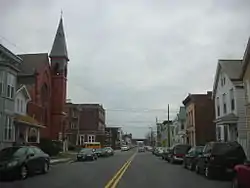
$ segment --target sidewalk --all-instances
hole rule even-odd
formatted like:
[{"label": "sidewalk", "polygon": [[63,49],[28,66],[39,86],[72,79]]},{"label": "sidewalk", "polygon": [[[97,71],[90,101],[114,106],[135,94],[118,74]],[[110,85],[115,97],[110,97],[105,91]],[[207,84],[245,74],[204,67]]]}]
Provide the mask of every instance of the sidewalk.
[{"label": "sidewalk", "polygon": [[64,152],[66,153],[61,152],[56,156],[51,157],[50,164],[55,164],[64,163],[71,162],[75,161],[76,157],[76,154],[78,153],[74,152]]}]

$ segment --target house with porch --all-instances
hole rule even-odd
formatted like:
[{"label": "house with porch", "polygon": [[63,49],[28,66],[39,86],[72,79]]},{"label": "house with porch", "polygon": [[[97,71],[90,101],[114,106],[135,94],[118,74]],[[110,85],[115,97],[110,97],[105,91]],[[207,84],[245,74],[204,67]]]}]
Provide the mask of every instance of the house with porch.
[{"label": "house with porch", "polygon": [[30,95],[25,85],[19,85],[15,96],[15,116],[14,120],[15,130],[15,144],[32,144],[37,145],[40,141],[40,129],[45,128],[47,128],[46,127],[40,124],[35,118],[28,115],[27,112],[27,106],[31,99]]},{"label": "house with porch", "polygon": [[244,102],[244,106],[246,111],[245,122],[245,127],[242,127],[242,131],[245,130],[246,142],[247,152],[246,152],[249,159],[250,159],[250,37],[243,57],[242,66],[241,78],[243,79],[244,89],[244,97],[245,101]]},{"label": "house with porch", "polygon": [[242,68],[242,60],[219,60],[218,63],[215,77],[214,81],[213,92],[214,106],[216,114],[215,116],[216,130],[216,139],[222,141],[238,141],[243,147],[246,152],[247,148],[247,137],[245,129],[246,125],[245,120],[245,106],[244,89],[242,80],[240,76]]}]

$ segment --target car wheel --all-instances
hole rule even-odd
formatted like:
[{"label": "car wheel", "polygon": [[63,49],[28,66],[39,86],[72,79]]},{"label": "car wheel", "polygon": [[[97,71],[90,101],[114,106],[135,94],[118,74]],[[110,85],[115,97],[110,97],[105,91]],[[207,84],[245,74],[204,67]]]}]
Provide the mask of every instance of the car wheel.
[{"label": "car wheel", "polygon": [[21,166],[20,170],[20,174],[18,175],[20,175],[20,179],[24,180],[25,179],[28,177],[28,169],[26,165],[22,165],[24,166]]},{"label": "car wheel", "polygon": [[237,177],[234,177],[232,181],[232,188],[241,188],[241,186],[239,184]]},{"label": "car wheel", "polygon": [[42,174],[43,172],[44,174],[48,172],[49,170],[49,163],[47,162],[45,162],[42,170]]},{"label": "car wheel", "polygon": [[187,163],[183,161],[183,166],[186,170],[187,167],[186,164]]},{"label": "car wheel", "polygon": [[206,167],[205,170],[205,177],[209,179],[213,178],[212,177],[212,173],[209,167]]},{"label": "car wheel", "polygon": [[198,164],[196,164],[195,167],[195,172],[198,174],[200,174],[200,170]]},{"label": "car wheel", "polygon": [[174,164],[174,159],[172,157],[170,160],[171,165],[172,164]]}]

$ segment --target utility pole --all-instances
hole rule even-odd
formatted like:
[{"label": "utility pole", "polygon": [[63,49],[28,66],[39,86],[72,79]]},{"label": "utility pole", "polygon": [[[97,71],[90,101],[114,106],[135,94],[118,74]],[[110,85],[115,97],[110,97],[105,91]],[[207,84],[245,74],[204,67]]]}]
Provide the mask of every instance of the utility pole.
[{"label": "utility pole", "polygon": [[77,141],[76,145],[79,145],[80,135],[80,122],[81,110],[81,106],[79,105],[77,106],[78,114],[78,121],[77,125],[78,123],[77,128],[77,134],[76,143]]},{"label": "utility pole", "polygon": [[168,105],[168,113],[167,111],[168,115],[167,113],[168,118],[167,123],[168,121],[168,126],[167,124],[168,130],[168,147],[170,147],[170,126],[169,113],[169,103]]}]

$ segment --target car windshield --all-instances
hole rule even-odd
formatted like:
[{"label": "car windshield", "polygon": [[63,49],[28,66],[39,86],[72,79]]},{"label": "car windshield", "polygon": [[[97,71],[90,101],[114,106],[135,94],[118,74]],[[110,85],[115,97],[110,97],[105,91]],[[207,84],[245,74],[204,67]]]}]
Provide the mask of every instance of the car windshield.
[{"label": "car windshield", "polygon": [[213,146],[212,153],[216,155],[221,155],[223,154],[232,155],[230,156],[235,155],[240,155],[242,154],[243,156],[242,148],[239,144],[235,143],[231,142],[233,143],[227,142],[229,143],[215,143]]},{"label": "car windshield", "polygon": [[177,154],[183,154],[187,153],[187,152],[190,148],[190,146],[186,145],[177,145],[176,147],[175,145],[174,152]]},{"label": "car windshield", "polygon": [[195,151],[200,152],[202,152],[204,148],[204,146],[197,146],[195,149]]},{"label": "car windshield", "polygon": [[83,148],[85,149],[81,149],[80,152],[81,153],[93,152],[91,151],[94,149],[87,148]]},{"label": "car windshield", "polygon": [[0,151],[0,160],[3,159],[9,158],[12,157],[19,156],[25,153],[25,148],[17,147],[8,147],[10,148],[6,148]]}]

